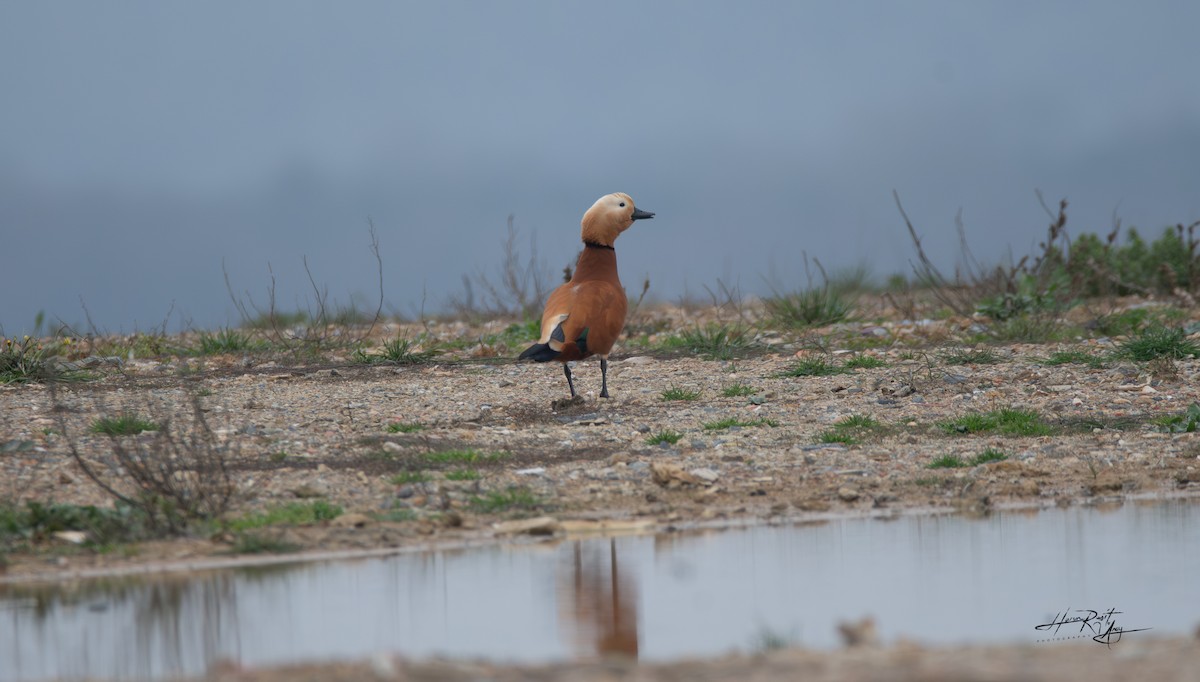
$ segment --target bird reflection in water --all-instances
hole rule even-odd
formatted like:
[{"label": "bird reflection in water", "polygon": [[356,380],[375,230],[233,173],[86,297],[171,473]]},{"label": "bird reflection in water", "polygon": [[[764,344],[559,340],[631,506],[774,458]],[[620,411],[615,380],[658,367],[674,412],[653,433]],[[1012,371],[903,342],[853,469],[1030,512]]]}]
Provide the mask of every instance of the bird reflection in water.
[{"label": "bird reflection in water", "polygon": [[565,629],[572,632],[575,649],[579,655],[619,656],[637,659],[639,650],[637,586],[632,576],[620,573],[616,541],[611,539],[606,554],[599,544],[574,542],[570,575],[564,570],[559,570],[560,594],[559,606],[561,622]]}]

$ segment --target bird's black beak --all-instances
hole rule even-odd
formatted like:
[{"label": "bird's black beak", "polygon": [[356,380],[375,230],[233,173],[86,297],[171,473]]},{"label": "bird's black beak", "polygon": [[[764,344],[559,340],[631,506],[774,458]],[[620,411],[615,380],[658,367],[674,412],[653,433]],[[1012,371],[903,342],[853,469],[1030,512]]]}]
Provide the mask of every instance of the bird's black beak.
[{"label": "bird's black beak", "polygon": [[649,212],[638,209],[635,209],[632,215],[632,219],[636,221],[642,219],[651,219],[656,215],[652,212]]}]

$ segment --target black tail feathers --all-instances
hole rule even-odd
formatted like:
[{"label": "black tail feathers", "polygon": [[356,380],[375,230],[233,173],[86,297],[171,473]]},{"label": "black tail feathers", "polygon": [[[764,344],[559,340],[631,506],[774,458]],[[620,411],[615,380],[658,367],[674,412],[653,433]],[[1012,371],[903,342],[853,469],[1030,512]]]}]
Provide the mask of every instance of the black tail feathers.
[{"label": "black tail feathers", "polygon": [[542,344],[538,343],[531,346],[524,351],[519,355],[518,360],[522,360],[531,359],[537,362],[546,362],[554,360],[560,355],[560,352],[554,350],[547,344]]}]

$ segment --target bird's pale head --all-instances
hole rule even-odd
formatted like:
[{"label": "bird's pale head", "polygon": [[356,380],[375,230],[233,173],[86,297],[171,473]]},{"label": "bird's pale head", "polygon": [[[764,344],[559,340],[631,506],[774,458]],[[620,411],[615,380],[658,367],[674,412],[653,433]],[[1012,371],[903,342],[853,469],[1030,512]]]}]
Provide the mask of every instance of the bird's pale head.
[{"label": "bird's pale head", "polygon": [[585,213],[581,222],[583,242],[606,246],[612,246],[616,238],[637,220],[653,218],[655,214],[637,209],[631,197],[624,193],[614,193],[600,197]]}]

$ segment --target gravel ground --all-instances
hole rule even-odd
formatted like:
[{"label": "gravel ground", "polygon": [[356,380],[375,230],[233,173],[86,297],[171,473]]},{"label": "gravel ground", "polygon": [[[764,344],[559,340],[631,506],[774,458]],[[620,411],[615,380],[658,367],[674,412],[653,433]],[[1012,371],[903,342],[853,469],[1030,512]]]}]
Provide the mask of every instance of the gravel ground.
[{"label": "gravel ground", "polygon": [[[610,399],[598,399],[598,363],[585,361],[575,370],[583,401],[554,405],[568,394],[558,365],[517,364],[503,359],[446,361],[406,366],[341,365],[320,367],[254,365],[240,358],[207,358],[202,372],[192,361],[132,361],[98,381],[66,385],[56,395],[40,384],[0,386],[0,442],[9,451],[0,456],[0,500],[109,504],[70,455],[70,442],[118,489],[128,482],[111,464],[111,439],[88,431],[97,417],[131,411],[188,430],[191,395],[198,395],[210,427],[233,448],[229,463],[239,490],[235,515],[300,500],[324,499],[345,509],[344,518],[313,527],[279,529],[288,541],[309,549],[365,548],[492,533],[492,523],[545,514],[559,520],[634,519],[660,527],[698,522],[802,519],[833,514],[886,514],[920,508],[955,508],[980,513],[999,506],[1040,506],[1119,501],[1133,495],[1189,494],[1200,486],[1195,433],[1165,433],[1149,420],[1182,413],[1200,399],[1199,362],[1181,359],[1171,377],[1155,377],[1139,364],[1118,361],[1102,368],[1043,364],[1050,352],[1064,348],[1097,350],[1093,342],[1066,346],[1018,345],[991,348],[1000,360],[993,364],[947,364],[947,349],[915,351],[902,347],[865,351],[886,365],[823,377],[780,375],[807,353],[778,346],[731,362],[625,352],[610,362]],[[123,554],[58,551],[60,567],[66,571],[228,552],[231,538],[222,536],[148,545]],[[1036,410],[1052,432],[1038,436],[946,433],[939,424],[960,416],[1006,408]],[[858,444],[822,443],[822,435],[850,416],[871,417],[879,426],[851,431]],[[958,468],[930,469],[933,460],[952,454],[967,462],[989,449],[1007,456],[1004,460]],[[10,555],[9,580],[30,570],[45,574],[45,561]],[[694,400],[663,400],[663,391],[674,388],[696,393]],[[675,444],[647,442],[665,430],[681,435]],[[393,423],[420,424],[413,433],[389,433]],[[478,472],[476,480],[448,480],[463,469]],[[731,386],[746,386],[749,396],[723,397]],[[521,495],[480,506],[491,497],[515,490]],[[710,428],[728,418],[748,425]],[[832,353],[830,361],[840,364],[852,354]],[[420,471],[426,480],[397,481]],[[474,451],[475,462],[462,461],[462,451]]]},{"label": "gravel ground", "polygon": [[[0,386],[0,500],[108,505],[110,501],[70,456],[71,443],[116,488],[128,480],[111,466],[111,439],[88,431],[95,418],[132,410],[187,433],[192,396],[197,396],[208,424],[232,449],[228,464],[238,488],[234,516],[298,501],[325,500],[346,510],[338,519],[309,526],[268,528],[272,537],[313,552],[504,540],[512,533],[595,527],[600,521],[648,531],[676,526],[798,521],[840,515],[885,515],[930,508],[980,513],[999,507],[1116,503],[1135,497],[1195,494],[1200,485],[1195,434],[1161,431],[1151,419],[1183,413],[1200,398],[1200,362],[1189,358],[1154,373],[1143,363],[1045,364],[1054,350],[1105,351],[1114,341],[1103,339],[1064,344],[991,346],[999,361],[992,364],[951,364],[947,356],[969,321],[843,325],[842,338],[886,337],[891,345],[858,352],[810,353],[772,334],[759,334],[760,350],[735,360],[720,361],[627,347],[616,352],[609,371],[610,399],[598,399],[599,364],[588,360],[574,369],[583,400],[563,405],[567,386],[558,365],[515,364],[484,343],[426,363],[404,366],[354,364],[342,358],[320,366],[285,365],[239,357],[124,361],[95,381],[65,385],[56,394],[38,384]],[[490,679],[702,679],[804,677],[808,679],[1050,679],[1058,677],[1196,679],[1200,673],[1194,641],[1149,641],[1121,659],[1071,647],[928,650],[912,647],[829,654],[789,651],[761,657],[631,668],[607,664],[491,670]],[[93,552],[57,538],[9,556],[0,582],[56,579],[106,571],[140,571],[227,557],[236,538],[226,534],[144,543],[115,552]],[[1007,408],[1036,410],[1050,430],[1045,436],[946,433],[940,424],[963,415]],[[838,364],[861,353],[886,364],[830,376],[782,376],[799,361],[817,356]],[[476,669],[456,663],[400,668],[406,679],[477,679]],[[872,418],[879,426],[855,431],[856,444],[824,443],[822,435],[851,415]],[[366,679],[376,663],[320,668],[311,679]],[[948,470],[929,468],[934,460],[951,454],[968,461],[990,449],[1006,459]],[[648,438],[667,430],[681,435],[675,444],[649,444]],[[664,400],[663,392],[671,388],[698,394],[692,400]],[[443,337],[477,333],[452,325],[432,330]],[[389,431],[396,422],[421,426],[410,434]],[[450,480],[466,469],[479,474],[471,480]],[[1145,672],[1163,663],[1175,676]],[[747,386],[746,395],[724,396],[734,386]],[[727,418],[745,425],[711,428]],[[392,327],[386,337],[411,332]],[[248,679],[275,679],[261,671]],[[221,679],[243,679],[235,670]]]}]

